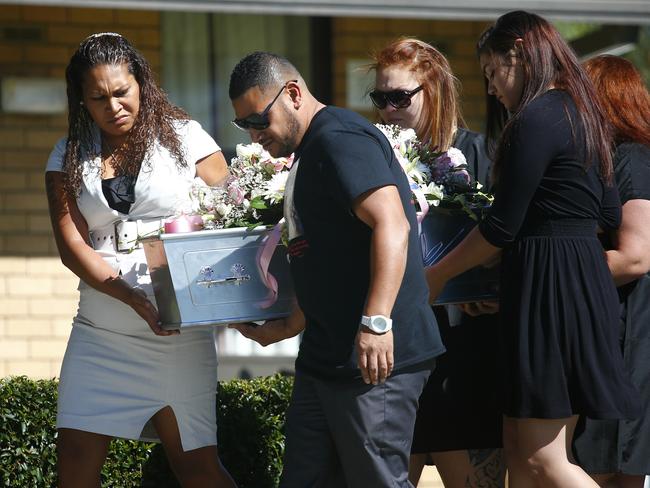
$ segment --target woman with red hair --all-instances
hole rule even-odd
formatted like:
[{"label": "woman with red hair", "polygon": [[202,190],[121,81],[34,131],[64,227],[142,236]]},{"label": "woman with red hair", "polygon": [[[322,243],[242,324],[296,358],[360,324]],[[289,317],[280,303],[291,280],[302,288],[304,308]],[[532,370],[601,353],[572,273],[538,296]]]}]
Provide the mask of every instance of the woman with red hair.
[{"label": "woman with red hair", "polygon": [[622,355],[617,344],[618,294],[597,234],[598,226],[615,230],[620,222],[620,204],[613,177],[608,126],[591,82],[571,49],[548,21],[533,13],[515,11],[503,15],[480,37],[477,48],[487,92],[488,137],[497,144],[494,160],[495,198],[481,223],[438,263],[426,270],[433,300],[449,279],[501,253],[499,350],[504,449],[511,487],[582,488],[598,486],[586,472],[572,462],[568,453],[579,414],[601,419],[635,419],[640,412],[637,394],[625,371]]},{"label": "woman with red hair", "polygon": [[[437,363],[421,396],[415,425],[409,472],[409,480],[417,486],[424,464],[435,464],[446,488],[462,488],[468,486],[502,487],[504,483],[504,466],[501,448],[501,416],[498,407],[496,382],[497,316],[487,303],[471,304],[477,311],[476,316],[470,316],[454,306],[433,306],[447,352],[437,359]],[[375,86],[370,96],[383,123],[414,129],[419,139],[444,152],[454,146],[465,155],[471,177],[487,185],[490,163],[485,148],[485,137],[466,129],[458,101],[458,83],[445,56],[432,46],[415,38],[402,38],[392,42],[374,55]],[[478,307],[492,313],[478,314]]]},{"label": "woman with red hair", "polygon": [[630,370],[632,381],[641,394],[645,411],[640,418],[631,421],[599,420],[583,417],[577,427],[574,448],[576,459],[600,484],[622,488],[643,488],[645,475],[650,474],[650,254],[650,144],[650,95],[639,73],[632,63],[622,58],[607,55],[594,58],[585,63],[586,70],[594,84],[601,104],[613,128],[616,151],[613,162],[616,182],[622,205],[622,221],[614,239],[614,246],[606,252],[608,266],[618,287],[621,304],[620,339],[626,366]]}]

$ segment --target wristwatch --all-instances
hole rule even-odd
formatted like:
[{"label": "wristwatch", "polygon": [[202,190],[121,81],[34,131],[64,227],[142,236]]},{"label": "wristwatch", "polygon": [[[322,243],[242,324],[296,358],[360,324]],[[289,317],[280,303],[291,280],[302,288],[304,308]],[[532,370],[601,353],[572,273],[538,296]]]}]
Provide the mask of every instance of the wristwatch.
[{"label": "wristwatch", "polygon": [[364,316],[361,319],[361,324],[367,327],[372,331],[376,333],[381,334],[388,332],[392,329],[392,320],[388,317],[381,315]]}]

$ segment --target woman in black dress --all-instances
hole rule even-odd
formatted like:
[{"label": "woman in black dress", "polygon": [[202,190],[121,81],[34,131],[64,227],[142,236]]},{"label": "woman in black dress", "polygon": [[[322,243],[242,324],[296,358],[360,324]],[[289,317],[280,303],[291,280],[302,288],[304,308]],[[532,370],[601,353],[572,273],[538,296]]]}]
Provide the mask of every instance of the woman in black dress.
[{"label": "woman in black dress", "polygon": [[511,487],[597,487],[583,470],[569,461],[567,451],[579,413],[596,418],[634,418],[639,414],[635,391],[625,373],[621,354],[617,344],[618,298],[597,233],[597,223],[616,228],[620,219],[620,205],[613,181],[607,126],[595,98],[594,89],[576,57],[551,24],[535,14],[518,11],[503,15],[479,40],[478,51],[488,95],[488,138],[497,141],[494,162],[495,200],[485,219],[453,250],[427,273],[433,299],[449,279],[496,256],[501,250],[500,351],[504,429],[503,439]]},{"label": "woman in black dress", "polygon": [[[463,488],[467,486],[487,486],[495,488],[504,486],[504,464],[501,449],[501,419],[496,389],[497,314],[487,314],[473,317],[463,313],[455,306],[434,306],[434,311],[447,352],[439,358],[420,399],[414,432],[408,479],[417,486],[424,464],[435,464],[446,488]],[[451,147],[461,150],[466,159],[470,176],[487,187],[490,162],[485,149],[485,137],[465,128],[458,101],[457,81],[444,55],[428,43],[412,38],[403,38],[391,42],[374,55],[375,86],[370,95],[383,123],[414,129],[419,139],[443,151]]]},{"label": "woman in black dress", "polygon": [[612,56],[600,56],[587,61],[585,67],[596,88],[601,104],[613,126],[616,149],[614,164],[615,179],[622,204],[622,221],[615,238],[615,246],[606,253],[608,264],[618,288],[621,301],[620,330],[620,342],[626,367],[631,371],[631,379],[641,394],[643,414],[634,421],[580,419],[574,442],[574,452],[577,462],[600,483],[621,488],[643,488],[645,475],[650,474],[650,254],[650,106],[650,96],[638,71],[628,60]]}]

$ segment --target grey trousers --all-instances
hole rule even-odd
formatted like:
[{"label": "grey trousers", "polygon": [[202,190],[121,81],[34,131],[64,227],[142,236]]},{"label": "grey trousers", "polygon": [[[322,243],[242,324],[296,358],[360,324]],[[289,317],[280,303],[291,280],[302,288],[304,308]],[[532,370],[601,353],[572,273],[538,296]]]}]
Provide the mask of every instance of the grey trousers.
[{"label": "grey trousers", "polygon": [[418,400],[435,363],[431,361],[393,375],[384,383],[376,386],[367,385],[360,380],[330,381],[320,380],[300,372],[296,373],[294,388],[285,426],[286,444],[280,488],[376,488],[413,487],[408,480],[409,458]]}]

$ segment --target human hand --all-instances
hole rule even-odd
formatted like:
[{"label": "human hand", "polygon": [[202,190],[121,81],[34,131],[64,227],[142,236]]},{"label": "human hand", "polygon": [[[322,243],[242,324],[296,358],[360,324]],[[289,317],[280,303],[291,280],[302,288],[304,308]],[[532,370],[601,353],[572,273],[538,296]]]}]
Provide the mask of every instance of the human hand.
[{"label": "human hand", "polygon": [[440,271],[438,267],[436,265],[425,268],[425,275],[429,289],[429,303],[433,304],[436,299],[442,291],[448,280]]},{"label": "human hand", "polygon": [[392,330],[382,334],[377,334],[365,326],[361,326],[357,334],[356,341],[358,360],[358,365],[361,371],[362,377],[365,383],[375,385],[385,382],[392,372],[394,364],[393,349],[393,335]]},{"label": "human hand", "polygon": [[269,345],[294,336],[298,334],[302,329],[293,331],[286,319],[273,320],[268,321],[261,325],[257,325],[251,322],[230,324],[227,327],[238,330],[241,334],[265,347]]},{"label": "human hand", "polygon": [[486,301],[482,301],[469,303],[459,304],[458,307],[465,313],[471,316],[477,316],[485,314],[493,314],[499,312],[499,302],[495,300],[488,300]]},{"label": "human hand", "polygon": [[142,290],[137,288],[133,288],[129,297],[128,305],[135,310],[136,313],[147,322],[149,326],[156,335],[163,336],[177,335],[181,332],[178,330],[167,330],[162,328],[158,312],[155,306],[147,298],[146,293]]}]

